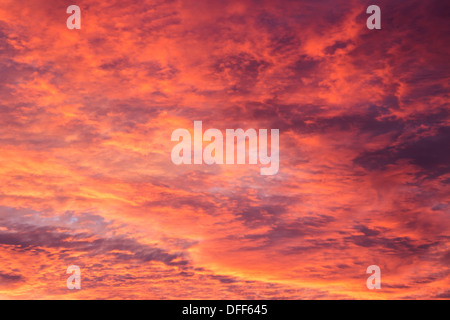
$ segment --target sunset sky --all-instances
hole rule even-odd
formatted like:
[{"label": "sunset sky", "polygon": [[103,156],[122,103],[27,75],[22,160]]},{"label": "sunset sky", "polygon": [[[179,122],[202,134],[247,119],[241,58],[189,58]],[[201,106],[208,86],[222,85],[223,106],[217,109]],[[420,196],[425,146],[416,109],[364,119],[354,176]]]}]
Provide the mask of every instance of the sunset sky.
[{"label": "sunset sky", "polygon": [[[0,299],[450,299],[450,108],[449,101],[450,49],[450,3],[439,0],[402,1],[312,0],[185,0],[0,0]],[[179,127],[192,131],[194,121],[203,121],[203,129],[280,129],[280,169],[275,176],[260,175],[260,165],[173,165],[171,133]],[[366,268],[372,264],[381,267],[381,290],[368,290]],[[382,30],[369,30],[366,25],[368,5],[380,6]],[[68,265],[81,267],[81,290],[69,290],[66,286]],[[81,30],[69,30],[66,25],[68,5],[81,7]]]}]

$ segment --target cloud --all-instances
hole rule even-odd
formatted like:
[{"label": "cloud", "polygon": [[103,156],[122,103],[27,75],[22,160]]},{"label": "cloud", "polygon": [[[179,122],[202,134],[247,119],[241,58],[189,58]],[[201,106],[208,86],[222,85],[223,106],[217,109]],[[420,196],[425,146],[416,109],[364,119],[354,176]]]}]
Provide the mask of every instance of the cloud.
[{"label": "cloud", "polygon": [[[449,43],[448,4],[442,1],[378,1],[382,11],[382,30],[367,30],[366,1],[206,1],[81,1],[82,30],[68,30],[65,25],[67,2],[59,0],[43,1],[2,1],[0,8],[0,248],[1,297],[10,298],[198,299],[373,298],[375,293],[365,290],[366,266],[379,264],[386,290],[375,294],[382,299],[445,297],[448,273],[441,271],[448,259],[449,116],[448,105]],[[256,165],[175,166],[170,160],[172,130],[192,127],[195,120],[202,120],[205,128],[280,129],[280,170],[276,176],[262,177]],[[76,264],[82,268],[83,290],[68,293],[65,286],[67,265]]]},{"label": "cloud", "polygon": [[390,147],[375,151],[363,153],[355,159],[355,163],[360,164],[366,167],[375,169],[379,168],[383,168],[390,164],[394,164],[399,160],[405,159],[418,166],[422,169],[424,173],[434,175],[443,175],[450,172],[450,168],[448,164],[450,163],[450,153],[446,147],[447,142],[450,137],[450,127],[442,127],[437,129],[435,135],[422,137],[415,141],[407,142],[397,147]]}]

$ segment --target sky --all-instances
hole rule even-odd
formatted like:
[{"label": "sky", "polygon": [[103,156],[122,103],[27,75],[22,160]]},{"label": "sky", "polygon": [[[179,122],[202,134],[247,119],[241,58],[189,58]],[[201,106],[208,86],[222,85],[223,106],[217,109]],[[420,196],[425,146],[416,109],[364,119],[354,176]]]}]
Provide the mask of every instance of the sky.
[{"label": "sky", "polygon": [[[438,0],[385,1],[329,0],[318,1],[118,0],[0,0],[0,299],[450,299],[450,113],[449,102],[450,46],[450,3]],[[204,129],[279,129],[280,168],[276,175],[262,176],[258,165],[175,165],[171,159],[171,133],[178,128],[193,130],[194,121],[202,121]],[[366,8],[373,3],[381,7],[381,30],[368,30]],[[81,290],[68,290],[66,269],[73,264],[81,268]],[[81,7],[81,30],[69,30],[66,25],[68,5]],[[366,268],[372,264],[381,268],[381,289],[368,290]]]}]

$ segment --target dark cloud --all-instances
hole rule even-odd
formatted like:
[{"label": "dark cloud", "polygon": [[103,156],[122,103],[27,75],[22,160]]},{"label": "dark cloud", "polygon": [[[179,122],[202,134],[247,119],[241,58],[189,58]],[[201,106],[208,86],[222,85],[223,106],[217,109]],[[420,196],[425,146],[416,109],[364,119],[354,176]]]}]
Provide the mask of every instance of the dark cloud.
[{"label": "dark cloud", "polygon": [[[141,244],[136,240],[125,235],[121,236],[102,236],[101,230],[105,230],[108,226],[101,217],[90,214],[84,216],[67,213],[61,218],[62,225],[46,225],[41,221],[35,219],[40,214],[33,211],[34,219],[26,217],[29,210],[22,211],[9,208],[0,207],[1,212],[0,217],[1,225],[8,231],[0,231],[0,245],[13,246],[21,250],[45,249],[58,249],[62,253],[67,249],[75,251],[82,255],[93,256],[113,256],[117,261],[124,262],[135,260],[143,262],[159,261],[169,265],[184,265],[188,264],[182,253],[172,253],[153,245]],[[77,232],[75,228],[87,228],[95,226],[91,232]],[[63,253],[60,257],[67,257]],[[18,221],[18,215],[22,218]]]},{"label": "dark cloud", "polygon": [[398,147],[389,147],[379,150],[371,152],[364,152],[354,159],[355,163],[364,167],[370,170],[377,169],[377,170],[385,168],[387,165],[396,163],[397,160],[405,159],[422,168],[424,174],[432,176],[438,176],[450,172],[450,150],[448,147],[448,141],[450,141],[450,127],[440,127],[434,135],[418,137],[417,139],[403,144]]},{"label": "dark cloud", "polygon": [[439,294],[434,297],[436,299],[450,299],[450,290],[447,291]]},{"label": "dark cloud", "polygon": [[364,235],[354,234],[344,237],[344,241],[347,245],[351,243],[357,246],[369,248],[377,248],[376,250],[384,254],[391,255],[398,257],[409,257],[413,256],[416,257],[423,256],[431,251],[430,250],[445,242],[445,238],[439,239],[435,239],[435,241],[424,242],[404,236],[400,237],[394,235],[388,236],[390,230],[385,230],[381,231],[370,229],[369,227],[362,225],[358,225],[353,228]]},{"label": "dark cloud", "polygon": [[[283,240],[290,239],[291,241],[295,239],[300,239],[307,235],[316,235],[320,234],[326,230],[329,231],[328,226],[331,222],[335,221],[335,217],[324,215],[319,215],[317,216],[313,216],[300,218],[288,224],[278,223],[268,231],[264,233],[258,234],[245,235],[245,239],[259,240],[263,240],[263,244],[251,248],[254,249],[267,249]],[[306,249],[302,247],[291,247],[288,252],[292,252],[301,248]],[[307,244],[306,247],[314,246],[318,244]]]},{"label": "dark cloud", "polygon": [[238,280],[228,276],[215,275],[211,275],[210,277],[215,280],[217,280],[224,284],[229,284],[238,282]]},{"label": "dark cloud", "polygon": [[25,279],[22,275],[18,274],[11,274],[0,272],[0,286],[1,286],[18,283],[19,282],[23,282]]},{"label": "dark cloud", "polygon": [[349,42],[347,41],[336,41],[333,45],[326,47],[324,51],[326,54],[330,54],[332,55],[339,49],[345,49],[349,44]]},{"label": "dark cloud", "polygon": [[213,66],[213,75],[226,82],[234,94],[235,93],[245,93],[256,85],[259,76],[269,65],[269,63],[263,60],[254,57],[247,53],[240,53],[240,54],[222,57],[215,62]]}]

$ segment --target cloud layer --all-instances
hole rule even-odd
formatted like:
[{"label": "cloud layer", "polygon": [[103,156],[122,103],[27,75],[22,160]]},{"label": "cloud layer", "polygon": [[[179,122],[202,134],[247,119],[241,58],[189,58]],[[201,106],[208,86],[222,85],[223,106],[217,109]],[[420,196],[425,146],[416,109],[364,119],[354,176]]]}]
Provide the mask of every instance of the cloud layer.
[{"label": "cloud layer", "polygon": [[[387,299],[448,298],[450,250],[450,184],[449,33],[449,5],[441,1],[378,1],[382,14],[382,30],[367,30],[367,1],[175,1],[75,1],[82,11],[82,30],[67,30],[67,0],[25,1],[2,0],[0,10],[0,298],[100,299],[137,298],[162,299]],[[280,128],[280,172],[273,176],[261,176],[255,165],[205,166],[175,166],[170,159],[172,131],[179,128],[193,129],[193,120],[203,120],[203,128]],[[73,264],[81,266],[82,290],[74,291],[66,289],[66,268]],[[379,264],[382,274],[382,290],[368,291],[366,267]]]}]

